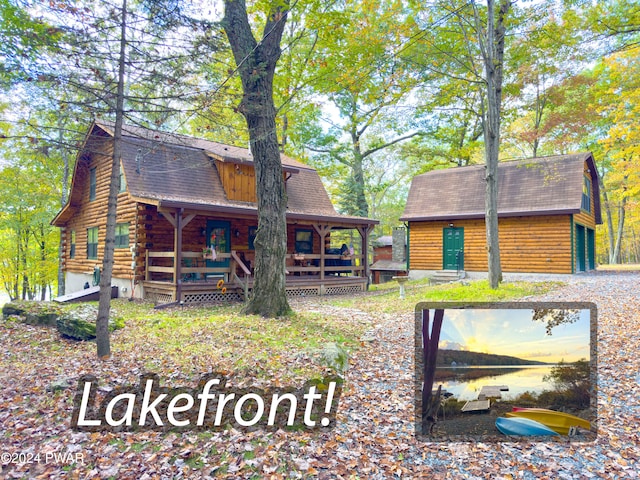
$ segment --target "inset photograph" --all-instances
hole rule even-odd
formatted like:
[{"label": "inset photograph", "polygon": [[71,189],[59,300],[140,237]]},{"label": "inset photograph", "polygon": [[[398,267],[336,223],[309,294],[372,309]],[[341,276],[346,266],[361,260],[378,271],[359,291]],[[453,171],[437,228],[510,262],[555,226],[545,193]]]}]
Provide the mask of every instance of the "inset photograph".
[{"label": "inset photograph", "polygon": [[594,441],[596,436],[596,306],[589,303],[507,303],[485,304],[419,303],[416,308],[416,434],[426,441],[484,441],[551,440]]}]

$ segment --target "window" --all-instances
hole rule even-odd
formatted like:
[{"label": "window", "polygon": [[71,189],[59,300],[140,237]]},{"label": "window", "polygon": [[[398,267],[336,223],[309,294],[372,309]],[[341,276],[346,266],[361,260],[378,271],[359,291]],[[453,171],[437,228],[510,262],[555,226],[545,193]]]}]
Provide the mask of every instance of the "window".
[{"label": "window", "polygon": [[70,243],[69,258],[71,259],[75,258],[76,242],[76,231],[71,229],[70,234]]},{"label": "window", "polygon": [[257,226],[251,226],[249,227],[248,228],[248,249],[251,250],[255,250],[254,242],[256,235],[257,230]]},{"label": "window", "polygon": [[591,213],[591,183],[590,179],[585,176],[583,184],[582,201],[581,208],[585,211]]},{"label": "window", "polygon": [[96,196],[96,168],[91,168],[90,171],[90,185],[89,200],[91,201],[95,200]]},{"label": "window", "polygon": [[129,248],[129,223],[118,223],[116,225],[115,244],[115,248]]},{"label": "window", "polygon": [[97,259],[98,245],[98,227],[92,227],[87,229],[87,259]]},{"label": "window", "polygon": [[119,172],[120,180],[120,186],[119,193],[125,192],[126,190],[126,179],[124,175],[124,171],[122,165],[121,163]]},{"label": "window", "polygon": [[313,253],[313,230],[296,230],[295,235],[295,253],[306,253],[310,254]]}]

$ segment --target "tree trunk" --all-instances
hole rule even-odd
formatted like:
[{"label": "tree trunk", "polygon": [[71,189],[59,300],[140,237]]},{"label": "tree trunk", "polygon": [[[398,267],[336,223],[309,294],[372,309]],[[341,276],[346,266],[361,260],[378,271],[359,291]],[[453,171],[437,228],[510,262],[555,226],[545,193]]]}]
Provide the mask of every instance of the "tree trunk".
[{"label": "tree trunk", "polygon": [[[62,233],[60,236],[58,255],[58,286],[57,293],[59,297],[65,294],[66,287],[65,280],[65,273],[62,266],[63,264],[63,257],[65,252]],[[63,157],[64,164],[64,168],[62,182],[61,207],[64,207],[67,201],[68,180],[69,174],[69,157],[65,151],[61,147],[61,153]],[[63,130],[61,125],[59,128],[59,144],[63,146]],[[65,229],[65,237],[67,232]]]},{"label": "tree trunk", "polygon": [[245,313],[258,314],[267,317],[275,317],[288,314],[290,310],[286,296],[285,256],[287,251],[286,218],[286,197],[277,140],[275,136],[275,116],[258,116],[246,115],[251,140],[251,147],[255,164],[258,199],[258,227],[254,241],[255,249],[255,278],[253,294],[245,308]]},{"label": "tree trunk", "polygon": [[288,10],[288,1],[272,5],[264,29],[263,37],[260,43],[256,42],[250,27],[244,0],[225,0],[225,12],[223,23],[242,80],[243,96],[239,109],[246,119],[256,174],[256,188],[258,219],[258,227],[255,239],[255,279],[253,292],[243,311],[248,314],[257,314],[267,317],[277,317],[291,312],[286,296],[285,256],[287,251],[286,212],[287,199],[285,190],[275,121],[276,111],[273,100],[273,81],[276,64],[280,56],[280,44]]},{"label": "tree trunk", "polygon": [[103,267],[100,278],[100,292],[98,314],[96,325],[96,334],[97,354],[100,359],[108,359],[110,355],[109,323],[111,295],[111,283],[114,260],[115,238],[118,194],[120,189],[120,175],[122,128],[124,112],[124,86],[126,51],[126,14],[127,2],[123,0],[121,14],[122,14],[119,58],[118,63],[118,81],[116,101],[116,119],[114,128],[113,151],[111,166],[111,172],[107,211],[107,216],[103,263]]},{"label": "tree trunk", "polygon": [[535,136],[532,146],[532,157],[536,158],[540,144],[540,130],[546,105],[547,105],[547,92],[541,93],[541,83],[544,79],[540,80],[539,73],[536,78],[536,91],[535,114],[534,126]]},{"label": "tree trunk", "polygon": [[485,216],[488,262],[488,277],[491,288],[496,289],[502,280],[498,230],[498,160],[500,141],[501,101],[503,74],[505,31],[505,18],[511,5],[510,0],[501,0],[496,22],[495,7],[494,0],[487,0],[487,18],[486,39],[482,32],[479,14],[474,8],[478,28],[479,42],[484,62],[487,92],[487,103],[483,118],[485,148],[486,180],[485,205]]},{"label": "tree trunk", "polygon": [[621,263],[620,252],[621,254],[621,246],[624,230],[625,217],[626,197],[623,197],[620,204],[618,208],[618,222],[615,237],[615,242],[611,257],[611,263],[616,264]]},{"label": "tree trunk", "polygon": [[604,180],[604,175],[605,173],[603,168],[600,173],[600,188],[603,195],[604,204],[607,223],[608,249],[608,260],[610,264],[615,263],[613,258],[614,246],[614,232],[613,225],[612,212],[607,189]]},{"label": "tree trunk", "polygon": [[28,241],[29,235],[28,229],[24,234],[24,238],[19,238],[20,245],[20,249],[19,262],[21,272],[22,280],[22,300],[30,299],[30,284],[29,280],[28,273],[27,257],[29,249]]},{"label": "tree trunk", "polygon": [[430,334],[429,329],[430,323],[429,310],[423,310],[422,329],[423,353],[422,357],[423,365],[422,408],[422,416],[421,421],[423,434],[430,434],[436,421],[437,410],[440,405],[440,395],[441,391],[439,387],[435,397],[432,392],[435,378],[436,362],[440,335],[444,314],[444,309],[436,309]]},{"label": "tree trunk", "polygon": [[631,234],[633,241],[633,259],[630,263],[639,263],[640,261],[640,244],[637,239],[635,231],[635,227],[631,226]]},{"label": "tree trunk", "polygon": [[367,217],[369,213],[369,208],[365,193],[365,186],[364,171],[363,167],[364,159],[360,146],[360,138],[356,136],[353,139],[353,154],[352,175],[353,189],[351,193],[354,196],[352,204],[356,208],[352,211],[346,213],[357,216]]},{"label": "tree trunk", "polygon": [[47,257],[46,252],[46,245],[45,238],[44,225],[40,224],[40,238],[39,242],[41,267],[40,268],[40,286],[41,290],[40,295],[40,300],[45,301],[46,297],[47,281],[45,273],[45,266]]}]

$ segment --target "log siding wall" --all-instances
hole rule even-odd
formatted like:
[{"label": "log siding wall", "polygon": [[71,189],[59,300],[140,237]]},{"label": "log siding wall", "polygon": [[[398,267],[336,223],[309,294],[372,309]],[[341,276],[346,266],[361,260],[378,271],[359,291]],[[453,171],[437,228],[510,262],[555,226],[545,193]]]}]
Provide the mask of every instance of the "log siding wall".
[{"label": "log siding wall", "polygon": [[584,168],[584,175],[589,178],[590,182],[591,189],[590,194],[590,213],[583,210],[579,213],[574,215],[574,221],[579,224],[592,229],[596,229],[595,212],[595,205],[594,182],[599,181],[594,176],[593,172],[590,172],[587,164],[585,161]]},{"label": "log siding wall", "polygon": [[[231,219],[227,217],[199,214],[183,228],[183,251],[201,251],[206,245],[206,236],[201,233],[206,228],[208,220],[221,221],[230,221],[231,238],[231,249],[241,252],[249,251],[249,227],[257,227],[257,218],[237,218]],[[174,247],[174,228],[164,216],[159,212],[155,206],[140,204],[138,208],[138,219],[139,227],[138,232],[140,253],[143,258],[146,249],[157,251],[172,251]],[[314,253],[320,253],[319,237],[311,224],[288,224],[287,229],[287,239],[288,253],[294,253],[295,233],[298,229],[312,230],[314,235],[313,246]]]},{"label": "log siding wall", "polygon": [[[108,196],[112,147],[110,140],[94,138],[88,146],[93,153],[80,159],[76,171],[74,189],[74,195],[78,208],[61,232],[64,242],[63,269],[70,272],[92,274],[95,266],[102,267],[106,229],[106,208]],[[130,278],[132,274],[132,261],[135,261],[135,281],[144,279],[144,262],[146,250],[159,251],[174,251],[174,228],[158,210],[156,206],[133,201],[127,191],[118,194],[117,223],[129,223],[129,245],[134,248],[135,254],[133,259],[129,248],[115,248],[113,277]],[[210,215],[198,215],[183,228],[183,251],[201,251],[206,245],[206,237],[202,234],[208,220],[231,221],[231,249],[244,252],[249,262],[254,260],[253,250],[249,250],[249,227],[257,227],[257,218],[235,219]],[[235,195],[244,200],[251,194],[255,196],[255,178],[252,167],[237,165],[243,174],[237,174],[235,165],[216,163],[222,173],[226,171],[228,185],[235,185]],[[287,227],[288,253],[294,253],[295,231],[302,228],[313,230],[313,253],[320,254],[319,237],[311,224],[292,224]],[[97,258],[87,258],[87,228],[98,227],[98,249]],[[90,201],[90,171],[92,167],[96,169],[95,199]],[[75,231],[75,246],[73,259],[71,257],[71,231]]]},{"label": "log siding wall", "polygon": [[[67,223],[62,233],[64,244],[64,270],[79,273],[91,274],[95,266],[102,267],[106,229],[106,207],[108,198],[112,149],[112,142],[104,142],[94,139],[90,146],[93,153],[88,157],[79,158],[76,173],[74,188],[79,201],[77,209],[74,215]],[[129,223],[129,245],[133,244],[135,237],[136,214],[137,206],[126,191],[118,194],[117,223]],[[131,251],[127,248],[116,248],[114,252],[114,262],[113,277],[129,278],[131,274]],[[98,250],[97,259],[87,259],[87,228],[98,227]],[[96,168],[96,179],[95,200],[89,200],[90,192],[90,177],[89,173],[92,168]],[[76,233],[75,253],[74,258],[70,258],[71,242],[71,231]]]},{"label": "log siding wall", "polygon": [[[506,272],[560,273],[572,273],[571,257],[572,253],[571,230],[571,219],[569,215],[552,215],[535,217],[512,217],[499,219],[499,235],[502,270]],[[453,223],[455,227],[464,227],[464,269],[468,271],[487,271],[486,235],[484,219],[428,222],[410,222],[410,270],[439,270],[443,268],[443,229]]]},{"label": "log siding wall", "polygon": [[[598,179],[594,177],[593,173],[589,171],[587,164],[585,162],[584,171],[584,175],[590,179],[591,192],[590,193],[590,212],[583,210],[578,213],[573,215],[573,221],[574,225],[572,234],[574,239],[573,258],[574,271],[577,271],[578,259],[578,242],[575,240],[578,234],[577,229],[578,226],[582,226],[594,231],[594,236],[596,231],[595,208],[594,182],[598,182]],[[584,255],[587,262],[589,261],[588,244],[585,237],[585,250]],[[595,264],[595,258],[593,260]]]},{"label": "log siding wall", "polygon": [[[584,211],[571,215],[526,216],[503,218],[499,218],[499,236],[502,270],[506,272],[559,273],[574,273],[577,263],[576,229],[579,225],[595,231],[596,227],[594,185],[598,180],[585,161],[583,173],[591,180],[590,205],[590,212]],[[464,269],[470,271],[487,271],[486,236],[484,219],[423,222],[410,222],[410,270],[439,270],[443,268],[443,229],[453,223],[455,227],[464,227]]]}]

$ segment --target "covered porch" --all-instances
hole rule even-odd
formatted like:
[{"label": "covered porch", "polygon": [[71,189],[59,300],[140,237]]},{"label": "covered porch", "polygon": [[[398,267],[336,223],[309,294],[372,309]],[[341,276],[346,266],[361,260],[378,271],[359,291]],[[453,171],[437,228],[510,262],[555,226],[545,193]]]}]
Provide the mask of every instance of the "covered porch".
[{"label": "covered porch", "polygon": [[[144,297],[159,304],[212,302],[245,300],[253,289],[255,254],[253,244],[257,220],[249,217],[218,216],[211,212],[159,205],[157,209],[158,223],[164,224],[163,217],[172,226],[173,248],[157,248],[155,242],[144,242],[144,276],[141,282]],[[365,291],[369,284],[369,264],[367,258],[370,232],[376,222],[368,219],[338,217],[334,219],[287,215],[286,291],[288,296],[346,294]],[[331,232],[343,232],[340,238],[331,239]],[[349,247],[345,244],[353,239],[357,240]],[[343,242],[341,248],[336,248],[336,242]],[[343,233],[350,230],[350,237]]]}]

